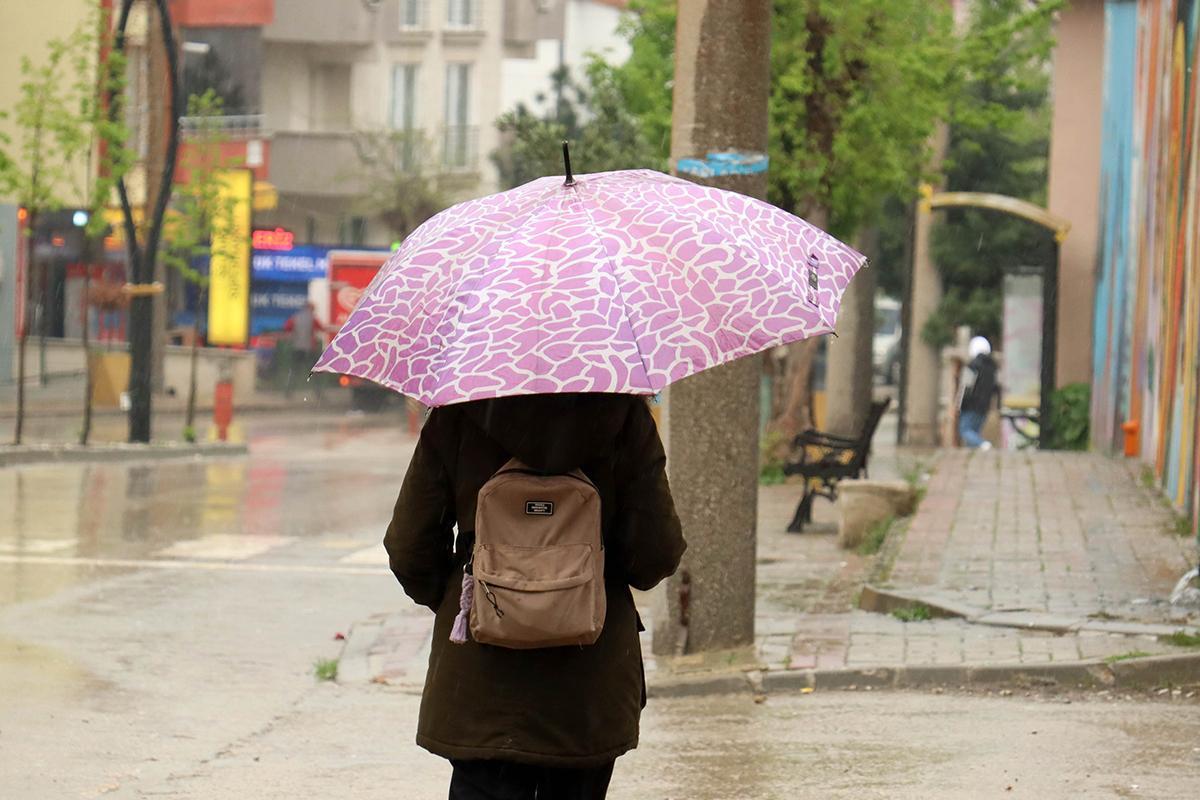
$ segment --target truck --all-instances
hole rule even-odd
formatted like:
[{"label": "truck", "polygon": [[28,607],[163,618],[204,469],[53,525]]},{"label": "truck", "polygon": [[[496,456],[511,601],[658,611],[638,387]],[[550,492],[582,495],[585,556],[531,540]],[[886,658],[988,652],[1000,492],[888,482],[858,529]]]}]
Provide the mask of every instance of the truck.
[{"label": "truck", "polygon": [[[331,250],[328,255],[328,326],[331,331],[337,331],[344,325],[370,283],[391,254],[391,251],[375,250]],[[392,393],[388,390],[372,382],[351,376],[343,375],[338,378],[339,385],[350,389],[352,393],[352,405],[356,410],[370,411],[379,410],[387,403]]]}]

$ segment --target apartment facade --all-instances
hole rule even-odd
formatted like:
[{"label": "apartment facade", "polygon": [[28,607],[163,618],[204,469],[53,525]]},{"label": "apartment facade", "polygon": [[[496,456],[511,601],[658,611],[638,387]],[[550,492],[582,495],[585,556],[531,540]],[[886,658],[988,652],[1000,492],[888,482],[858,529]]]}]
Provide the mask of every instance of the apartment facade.
[{"label": "apartment facade", "polygon": [[510,0],[506,7],[505,30],[505,56],[503,64],[501,106],[503,111],[514,110],[519,104],[536,114],[543,115],[553,112],[555,99],[551,91],[551,76],[560,68],[567,68],[576,81],[582,80],[590,55],[598,54],[611,63],[623,63],[629,56],[629,44],[617,31],[629,0]]},{"label": "apartment facade", "polygon": [[262,91],[263,120],[271,140],[271,180],[279,194],[277,209],[256,216],[259,225],[284,227],[305,243],[376,246],[389,244],[396,235],[373,216],[363,199],[368,190],[367,169],[359,151],[363,137],[402,136],[425,142],[411,153],[423,173],[437,178],[450,199],[463,199],[496,190],[496,172],[487,157],[499,143],[493,122],[500,113],[504,2],[489,0],[276,0],[273,22],[263,28]]}]

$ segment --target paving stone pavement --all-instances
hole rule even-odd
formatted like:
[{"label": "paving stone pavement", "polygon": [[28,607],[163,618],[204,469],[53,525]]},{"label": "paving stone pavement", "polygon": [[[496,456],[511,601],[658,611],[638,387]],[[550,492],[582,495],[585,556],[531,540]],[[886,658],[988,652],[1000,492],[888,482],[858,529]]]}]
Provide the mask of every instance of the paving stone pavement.
[{"label": "paving stone pavement", "polygon": [[[818,500],[814,522],[802,535],[785,533],[801,488],[794,484],[761,487],[759,498],[756,655],[764,671],[1008,665],[1031,666],[1183,651],[1149,635],[1128,635],[1089,630],[1060,633],[973,623],[959,618],[910,621],[857,609],[859,590],[872,580],[913,593],[927,592],[987,611],[1026,611],[1069,616],[1193,625],[1199,620],[1182,618],[1164,603],[1174,583],[1195,559],[1195,542],[1172,534],[1174,515],[1123,463],[1097,454],[1041,453],[896,452],[893,416],[889,416],[876,436],[872,478],[927,477],[926,494],[917,512],[877,556],[842,550],[836,542],[836,509]],[[369,679],[420,690],[432,617],[416,610],[367,620],[348,643],[341,680]],[[651,629],[642,638],[650,685],[711,668],[695,659],[657,659],[650,651]],[[663,605],[662,589],[636,596],[647,626],[651,628]]]}]

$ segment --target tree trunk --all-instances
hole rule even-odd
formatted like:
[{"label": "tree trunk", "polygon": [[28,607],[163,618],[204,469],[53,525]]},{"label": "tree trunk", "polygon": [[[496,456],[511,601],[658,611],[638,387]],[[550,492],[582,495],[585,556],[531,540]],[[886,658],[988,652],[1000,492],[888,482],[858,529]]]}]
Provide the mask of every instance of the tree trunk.
[{"label": "tree trunk", "polygon": [[[798,433],[810,428],[815,424],[812,393],[812,375],[813,365],[817,352],[818,340],[810,339],[787,345],[782,372],[782,382],[773,395],[776,402],[772,419],[767,429],[769,439],[774,442],[770,458],[777,461],[786,457],[791,442]],[[805,216],[806,221],[819,228],[826,229],[828,222],[827,208],[815,204]]]},{"label": "tree trunk", "polygon": [[82,314],[81,343],[85,367],[85,385],[83,419],[80,435],[80,445],[88,445],[92,420],[92,403],[93,377],[92,362],[90,356],[90,320],[89,313],[90,305],[89,298],[91,262],[86,256],[84,262],[83,305]]},{"label": "tree trunk", "polygon": [[[837,323],[838,337],[828,342],[826,383],[827,413],[824,429],[841,436],[854,437],[860,433],[868,415],[873,389],[873,358],[875,273],[869,267],[857,272],[844,294]],[[859,234],[856,244],[858,249],[870,258],[874,253],[877,229],[869,228]]]},{"label": "tree trunk", "polygon": [[[759,391],[762,368],[759,358],[746,358],[687,378],[670,387],[666,411],[672,487],[683,528],[690,545],[678,572],[667,584],[668,607],[654,629],[654,651],[665,654],[753,647],[754,635],[757,495],[759,468]],[[767,148],[771,3],[766,0],[692,0],[678,4],[671,160],[719,151],[765,152]],[[709,178],[702,183],[763,198],[767,188],[766,173]]]},{"label": "tree trunk", "polygon": [[14,444],[18,445],[22,443],[25,409],[26,347],[30,326],[30,317],[33,280],[33,264],[34,250],[33,241],[37,220],[37,212],[31,209],[28,219],[28,226],[24,233],[25,238],[21,245],[25,248],[24,270],[25,276],[21,301],[21,321],[18,346],[17,405],[14,432]]},{"label": "tree trunk", "polygon": [[189,383],[185,422],[184,437],[186,441],[196,442],[195,419],[197,389],[198,343],[200,328],[199,308],[204,307],[204,292],[202,287],[198,293],[197,304],[197,311],[194,317],[193,326],[189,368]]}]

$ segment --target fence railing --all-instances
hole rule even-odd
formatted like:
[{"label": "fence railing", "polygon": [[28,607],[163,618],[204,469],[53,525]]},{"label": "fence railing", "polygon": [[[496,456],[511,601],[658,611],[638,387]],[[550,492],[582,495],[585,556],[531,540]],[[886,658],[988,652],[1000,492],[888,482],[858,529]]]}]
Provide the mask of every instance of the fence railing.
[{"label": "fence railing", "polygon": [[229,136],[240,134],[261,134],[264,126],[264,114],[252,114],[250,115],[230,115],[215,117],[193,117],[185,116],[180,118],[180,130],[185,136],[208,130],[213,130]]}]

